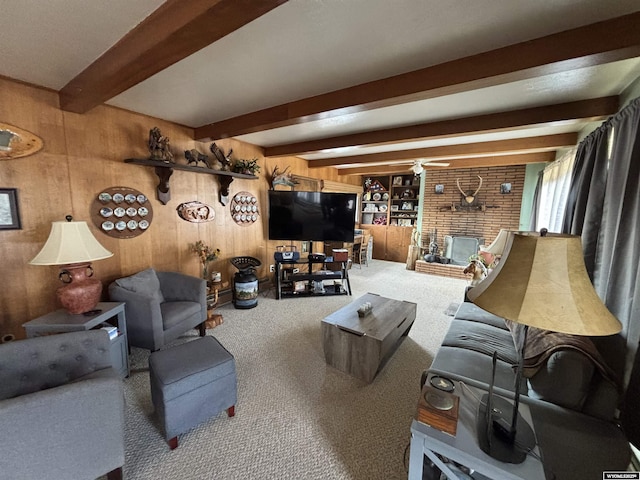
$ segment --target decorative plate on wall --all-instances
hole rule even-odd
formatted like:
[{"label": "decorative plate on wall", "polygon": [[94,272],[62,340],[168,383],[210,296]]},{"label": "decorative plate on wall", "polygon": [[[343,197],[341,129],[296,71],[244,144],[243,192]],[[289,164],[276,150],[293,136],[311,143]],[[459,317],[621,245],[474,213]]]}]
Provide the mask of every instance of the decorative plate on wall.
[{"label": "decorative plate on wall", "polygon": [[0,160],[7,159],[14,159],[34,154],[41,150],[43,146],[43,140],[38,136],[26,130],[21,129],[15,126],[0,122]]},{"label": "decorative plate on wall", "polygon": [[257,221],[259,217],[259,211],[257,203],[257,197],[248,192],[239,192],[234,196],[230,206],[230,210],[232,218],[238,225],[245,226],[251,225]]},{"label": "decorative plate on wall", "polygon": [[215,212],[213,207],[198,201],[191,201],[179,205],[176,210],[177,210],[178,214],[182,219],[192,223],[199,223],[212,221],[215,217]]},{"label": "decorative plate on wall", "polygon": [[96,195],[91,207],[91,216],[95,226],[106,235],[121,239],[132,238],[142,234],[149,228],[153,215],[152,207],[146,195],[134,189],[120,186],[122,187],[111,187],[103,190]]}]

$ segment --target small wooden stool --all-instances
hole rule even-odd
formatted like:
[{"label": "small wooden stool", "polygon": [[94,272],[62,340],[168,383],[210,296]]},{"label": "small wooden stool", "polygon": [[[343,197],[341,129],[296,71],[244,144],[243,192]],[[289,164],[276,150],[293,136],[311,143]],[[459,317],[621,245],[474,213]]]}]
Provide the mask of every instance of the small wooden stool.
[{"label": "small wooden stool", "polygon": [[205,327],[210,329],[215,327],[223,323],[223,316],[214,312],[219,300],[219,290],[221,286],[222,282],[218,280],[215,280],[207,282],[208,287],[207,304],[207,311],[208,317],[205,323]]}]

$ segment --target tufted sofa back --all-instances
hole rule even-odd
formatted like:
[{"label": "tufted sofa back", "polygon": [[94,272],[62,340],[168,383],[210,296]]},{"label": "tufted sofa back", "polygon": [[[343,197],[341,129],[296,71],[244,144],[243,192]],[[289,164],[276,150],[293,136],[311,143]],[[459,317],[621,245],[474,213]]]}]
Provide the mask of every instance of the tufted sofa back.
[{"label": "tufted sofa back", "polygon": [[7,399],[69,383],[83,376],[112,366],[109,348],[109,336],[105,330],[90,330],[38,337],[0,345],[0,399]]}]

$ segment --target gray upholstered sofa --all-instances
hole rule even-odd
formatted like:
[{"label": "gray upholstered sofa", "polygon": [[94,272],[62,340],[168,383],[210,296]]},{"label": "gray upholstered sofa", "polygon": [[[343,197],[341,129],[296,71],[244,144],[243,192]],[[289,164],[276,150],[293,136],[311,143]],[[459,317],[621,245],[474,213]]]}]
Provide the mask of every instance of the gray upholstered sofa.
[{"label": "gray upholstered sofa", "polygon": [[204,323],[207,318],[207,309],[206,302],[207,288],[205,280],[176,272],[160,272],[151,268],[131,276],[118,279],[111,283],[108,288],[110,300],[124,302],[127,322],[127,332],[129,345],[156,351],[192,328],[199,327],[201,337],[205,334]]},{"label": "gray upholstered sofa", "polygon": [[[597,360],[603,360],[610,365],[616,365],[618,360],[607,356],[615,355],[615,349],[599,348],[601,355],[593,361],[590,356],[599,356],[591,344],[591,349],[559,340],[557,345],[545,345],[541,354],[525,362],[526,377],[520,383],[521,401],[530,405],[535,430],[549,477],[559,479],[600,478],[604,470],[623,470],[627,468],[630,458],[629,446],[623,431],[619,427],[615,417],[619,393],[611,379],[612,373]],[[483,310],[468,301],[460,305],[428,372],[423,375],[423,383],[428,373],[444,376],[486,389],[491,381],[493,352],[497,350],[496,381],[496,393],[512,397],[515,383],[514,366],[517,357],[513,335],[504,320]],[[536,348],[528,342],[537,336],[529,334],[527,348]]]},{"label": "gray upholstered sofa", "polygon": [[0,445],[0,479],[92,479],[107,474],[110,479],[121,478],[124,461],[124,396],[122,382],[118,374],[111,366],[108,334],[102,330],[92,330],[39,337],[0,345],[0,430],[4,440]]}]

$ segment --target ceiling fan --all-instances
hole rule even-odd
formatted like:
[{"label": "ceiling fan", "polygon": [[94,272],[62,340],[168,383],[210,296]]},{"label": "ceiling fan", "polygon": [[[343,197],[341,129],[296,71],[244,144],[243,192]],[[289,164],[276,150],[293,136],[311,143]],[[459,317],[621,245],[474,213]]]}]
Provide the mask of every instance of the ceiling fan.
[{"label": "ceiling fan", "polygon": [[410,170],[412,170],[415,175],[420,175],[423,171],[425,166],[439,166],[444,167],[449,166],[449,163],[437,162],[432,162],[425,159],[416,159]]}]

